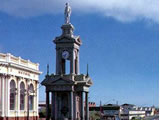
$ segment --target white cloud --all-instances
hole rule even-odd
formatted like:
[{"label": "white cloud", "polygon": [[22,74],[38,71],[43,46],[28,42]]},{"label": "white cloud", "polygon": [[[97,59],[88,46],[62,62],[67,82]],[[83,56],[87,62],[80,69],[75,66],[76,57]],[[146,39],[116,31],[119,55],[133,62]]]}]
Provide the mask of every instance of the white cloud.
[{"label": "white cloud", "polygon": [[[139,19],[143,19],[150,20],[155,22],[159,22],[159,17],[158,0],[69,0],[70,3],[72,8],[72,11],[77,13],[78,15],[78,12],[85,13],[93,13],[95,12],[101,14],[105,16],[112,17],[118,20],[123,22],[128,21],[133,21]],[[54,14],[61,13],[64,11],[64,7],[66,0],[0,0],[0,11],[7,13],[13,16],[28,17],[36,16],[46,14]]]}]

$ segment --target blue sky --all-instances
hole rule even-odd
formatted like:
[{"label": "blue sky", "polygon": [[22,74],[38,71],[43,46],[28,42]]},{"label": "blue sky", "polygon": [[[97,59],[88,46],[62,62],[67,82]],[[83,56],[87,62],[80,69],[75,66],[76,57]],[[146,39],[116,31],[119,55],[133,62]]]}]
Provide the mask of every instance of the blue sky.
[{"label": "blue sky", "polygon": [[[71,22],[75,28],[74,34],[80,36],[83,43],[80,49],[80,73],[86,73],[86,65],[89,64],[89,74],[94,83],[90,90],[89,101],[94,101],[99,105],[100,99],[104,105],[108,101],[115,104],[117,100],[119,104],[128,103],[144,106],[159,105],[158,100],[158,90],[159,68],[158,70],[159,62],[159,54],[158,52],[159,46],[158,9],[158,0],[148,0],[134,1],[126,0],[123,2],[120,0],[116,1],[116,0],[96,2],[95,0],[86,2],[84,0],[76,2],[72,0],[70,2],[72,9]],[[42,81],[46,72],[46,64],[50,63],[50,72],[55,72],[55,46],[52,42],[53,39],[61,34],[61,26],[64,22],[64,18],[63,14],[65,1],[58,2],[49,0],[50,1],[44,3],[40,0],[28,1],[28,2],[16,0],[13,2],[18,3],[13,5],[11,1],[7,0],[0,5],[0,52],[6,53],[10,53],[16,56],[20,56],[25,59],[30,59],[31,61],[40,63],[40,69],[43,73],[40,77],[40,81]],[[40,99],[41,101],[45,100],[45,94],[44,87],[40,87]]]}]

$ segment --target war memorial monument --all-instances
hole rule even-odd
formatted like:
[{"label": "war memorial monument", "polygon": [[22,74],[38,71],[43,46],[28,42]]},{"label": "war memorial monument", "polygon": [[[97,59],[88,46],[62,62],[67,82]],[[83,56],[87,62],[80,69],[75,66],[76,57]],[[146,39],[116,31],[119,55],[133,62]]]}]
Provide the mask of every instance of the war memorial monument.
[{"label": "war memorial monument", "polygon": [[[65,12],[64,11],[65,19],[65,23],[61,26],[62,32],[61,36],[56,37],[53,41],[56,45],[56,73],[54,74],[47,74],[45,78],[42,82],[41,84],[45,86],[46,90],[46,120],[52,119],[53,120],[89,120],[89,111],[88,98],[89,88],[92,84],[92,81],[88,74],[80,74],[79,71],[79,51],[80,47],[82,43],[80,36],[76,36],[73,34],[74,28],[74,27],[70,22],[71,8],[68,3],[66,3]],[[49,105],[51,102],[51,111],[49,107]],[[69,66],[66,65],[67,62],[69,62]],[[69,69],[69,73],[67,73],[68,68]]]}]

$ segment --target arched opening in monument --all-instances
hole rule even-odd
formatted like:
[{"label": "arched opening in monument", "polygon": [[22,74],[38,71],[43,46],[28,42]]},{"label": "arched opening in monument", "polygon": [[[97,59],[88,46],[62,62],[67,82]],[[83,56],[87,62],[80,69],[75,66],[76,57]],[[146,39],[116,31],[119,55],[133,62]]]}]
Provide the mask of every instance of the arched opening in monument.
[{"label": "arched opening in monument", "polygon": [[68,101],[68,94],[66,93],[62,93],[61,96],[61,114],[65,117],[69,116],[68,115],[69,110],[68,105],[69,104]]},{"label": "arched opening in monument", "polygon": [[68,118],[69,116],[69,94],[66,92],[59,92],[57,95],[57,119],[61,119],[60,120],[64,118]]},{"label": "arched opening in monument", "polygon": [[62,74],[65,74],[65,59],[62,59],[62,72],[61,70]]},{"label": "arched opening in monument", "polygon": [[69,74],[70,74],[70,60],[66,60],[65,69],[66,67],[66,72],[64,73]]},{"label": "arched opening in monument", "polygon": [[62,74],[70,74],[70,60],[68,60],[62,59]]}]

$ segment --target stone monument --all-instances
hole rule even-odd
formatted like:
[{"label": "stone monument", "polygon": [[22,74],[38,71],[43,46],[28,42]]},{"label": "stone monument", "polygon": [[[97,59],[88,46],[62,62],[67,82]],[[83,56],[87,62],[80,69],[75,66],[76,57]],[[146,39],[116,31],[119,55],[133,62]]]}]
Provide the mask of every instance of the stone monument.
[{"label": "stone monument", "polygon": [[[56,73],[54,74],[47,74],[45,78],[42,82],[41,84],[45,86],[46,90],[46,109],[47,113],[46,118],[48,120],[51,118],[53,120],[89,120],[89,115],[88,96],[89,88],[92,84],[92,81],[88,74],[80,74],[79,71],[79,50],[82,43],[80,37],[73,34],[74,26],[70,23],[70,19],[71,9],[68,3],[66,3],[65,14],[65,24],[61,26],[62,32],[62,36],[61,34],[58,38],[57,36],[53,41],[56,45]],[[49,108],[49,107],[50,101],[51,100],[51,112]],[[67,75],[67,70],[69,70],[69,72]],[[69,65],[68,66],[65,64],[69,63]],[[50,97],[51,94],[51,98]]]}]

